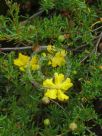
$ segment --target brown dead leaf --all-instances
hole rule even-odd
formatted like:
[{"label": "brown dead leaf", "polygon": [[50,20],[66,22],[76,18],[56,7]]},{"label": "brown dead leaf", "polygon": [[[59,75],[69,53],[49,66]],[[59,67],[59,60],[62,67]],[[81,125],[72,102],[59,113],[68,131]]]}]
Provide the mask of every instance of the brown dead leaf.
[{"label": "brown dead leaf", "polygon": [[70,34],[64,34],[64,38],[67,39],[71,38],[70,37]]},{"label": "brown dead leaf", "polygon": [[36,44],[38,45],[33,45],[32,50],[35,51],[39,51],[40,49],[40,45]]}]

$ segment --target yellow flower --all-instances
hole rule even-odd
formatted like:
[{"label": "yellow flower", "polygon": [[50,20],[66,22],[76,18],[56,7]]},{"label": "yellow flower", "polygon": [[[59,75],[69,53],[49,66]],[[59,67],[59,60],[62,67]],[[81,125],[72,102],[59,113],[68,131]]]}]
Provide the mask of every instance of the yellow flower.
[{"label": "yellow flower", "polygon": [[21,71],[25,71],[26,66],[29,61],[30,57],[26,55],[24,55],[21,53],[20,52],[18,58],[14,60],[14,64],[19,67],[19,68]]},{"label": "yellow flower", "polygon": [[24,55],[21,53],[20,52],[18,58],[14,60],[14,64],[19,67],[19,68],[21,71],[25,71],[25,70],[27,67],[27,65],[30,65],[30,67],[32,70],[36,70],[39,69],[38,60],[37,56],[33,56],[31,60],[30,61],[30,57],[26,55]]},{"label": "yellow flower", "polygon": [[43,83],[43,87],[47,88],[47,90],[44,95],[46,97],[50,98],[51,99],[55,99],[53,100],[58,99],[60,101],[68,100],[69,98],[69,96],[65,95],[67,94],[64,94],[67,90],[73,86],[73,84],[71,82],[70,78],[67,78],[65,81],[65,78],[63,74],[61,74],[55,73],[54,76],[54,81],[51,77],[51,79],[46,79]]},{"label": "yellow flower", "polygon": [[70,78],[67,78],[65,81],[64,78],[65,78],[63,74],[61,74],[55,73],[54,76],[54,84],[53,82],[53,78],[49,79],[47,79],[43,82],[43,86],[46,88],[51,89],[59,89],[63,90],[64,93],[66,91],[73,86],[73,84],[71,82]]},{"label": "yellow flower", "polygon": [[47,50],[49,53],[53,53],[55,51],[55,47],[51,45],[49,45],[47,46]]},{"label": "yellow flower", "polygon": [[61,90],[53,89],[48,89],[45,94],[45,97],[47,97],[54,100],[57,99],[60,101],[65,101],[69,99],[69,96],[65,95]]},{"label": "yellow flower", "polygon": [[65,62],[65,57],[67,53],[66,52],[65,50],[60,50],[62,51],[57,52],[53,58],[50,58],[52,59],[48,62],[50,62],[49,65],[51,64],[53,68],[54,67],[61,66],[65,64],[66,60]]},{"label": "yellow flower", "polygon": [[39,69],[38,60],[37,56],[33,56],[30,62],[31,69],[34,70],[38,70]]}]

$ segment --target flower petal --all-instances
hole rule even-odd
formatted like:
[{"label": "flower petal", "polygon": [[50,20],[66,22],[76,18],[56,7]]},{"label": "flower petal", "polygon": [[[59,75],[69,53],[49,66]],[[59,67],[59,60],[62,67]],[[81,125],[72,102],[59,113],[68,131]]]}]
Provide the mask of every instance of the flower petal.
[{"label": "flower petal", "polygon": [[14,65],[19,66],[19,67],[22,66],[22,61],[18,59],[15,59],[14,61]]},{"label": "flower petal", "polygon": [[53,53],[55,51],[55,47],[51,45],[49,45],[47,46],[47,50],[49,53]]},{"label": "flower petal", "polygon": [[34,70],[38,70],[39,69],[38,60],[37,56],[36,56],[32,57],[32,58],[30,62],[30,65],[33,71]]},{"label": "flower petal", "polygon": [[54,79],[50,78],[52,79],[46,79],[43,83],[43,87],[49,88],[53,88],[51,89],[55,88],[55,86],[53,82],[51,81]]},{"label": "flower petal", "polygon": [[19,53],[19,57],[18,58],[14,60],[14,64],[19,67],[27,65],[27,64],[29,60],[29,56],[21,54],[22,53]]},{"label": "flower petal", "polygon": [[57,93],[57,97],[59,101],[65,101],[69,99],[69,96],[65,95],[61,90],[58,90]]},{"label": "flower petal", "polygon": [[61,84],[64,79],[64,76],[65,75],[56,73],[54,74],[55,78],[55,82],[56,86],[57,84]]},{"label": "flower petal", "polygon": [[64,92],[73,86],[73,82],[72,84],[70,78],[67,78],[61,85],[61,90],[65,91]]},{"label": "flower petal", "polygon": [[49,98],[52,99],[56,99],[57,97],[57,90],[55,89],[48,89],[44,95],[44,96]]},{"label": "flower petal", "polygon": [[19,67],[19,68],[23,73],[25,71],[25,67]]},{"label": "flower petal", "polygon": [[18,59],[19,59],[23,62],[21,63],[25,63],[29,61],[30,57],[26,55],[24,55],[21,53],[19,53],[19,55]]},{"label": "flower petal", "polygon": [[55,57],[51,58],[51,61],[52,67],[55,67],[64,65],[66,61],[65,58],[66,54],[65,50],[62,50],[58,52],[53,56]]}]

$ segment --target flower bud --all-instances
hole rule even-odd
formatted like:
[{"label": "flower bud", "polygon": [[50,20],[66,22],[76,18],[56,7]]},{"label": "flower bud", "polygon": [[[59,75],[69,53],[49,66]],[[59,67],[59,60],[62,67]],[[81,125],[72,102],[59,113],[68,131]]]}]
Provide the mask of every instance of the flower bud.
[{"label": "flower bud", "polygon": [[76,69],[75,71],[74,69],[73,74],[76,75],[77,73]]},{"label": "flower bud", "polygon": [[99,69],[101,69],[102,71],[102,64],[100,67],[99,65]]},{"label": "flower bud", "polygon": [[46,53],[43,52],[41,55],[44,57],[46,57]]},{"label": "flower bud", "polygon": [[51,125],[50,124],[50,121],[47,117],[44,121],[44,125],[47,126]]},{"label": "flower bud", "polygon": [[63,42],[65,39],[64,35],[60,35],[58,38],[58,41]]},{"label": "flower bud", "polygon": [[42,99],[42,102],[45,104],[49,104],[50,102],[49,98],[44,96]]},{"label": "flower bud", "polygon": [[77,124],[74,122],[73,122],[69,124],[69,128],[72,132],[73,131],[77,129]]}]

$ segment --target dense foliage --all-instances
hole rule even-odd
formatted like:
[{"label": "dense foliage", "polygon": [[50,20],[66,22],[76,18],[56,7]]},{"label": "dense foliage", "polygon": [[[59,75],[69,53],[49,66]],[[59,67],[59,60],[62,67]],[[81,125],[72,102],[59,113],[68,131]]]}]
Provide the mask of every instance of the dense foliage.
[{"label": "dense foliage", "polygon": [[4,0],[7,7],[7,11],[6,15],[0,15],[0,136],[102,136],[102,62],[102,1],[100,0],[93,1],[77,0],[41,0],[37,1],[29,0],[23,0],[19,1],[15,0]]}]

